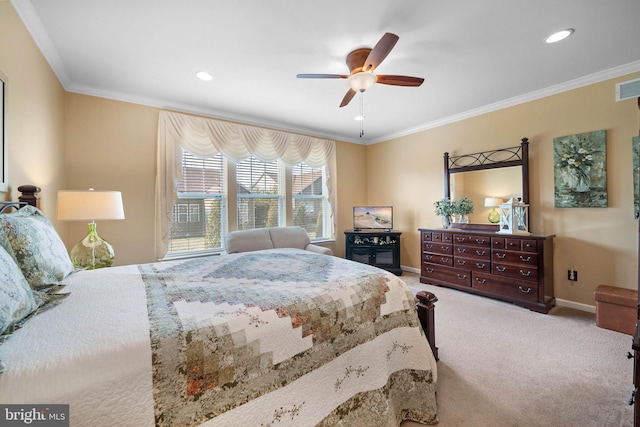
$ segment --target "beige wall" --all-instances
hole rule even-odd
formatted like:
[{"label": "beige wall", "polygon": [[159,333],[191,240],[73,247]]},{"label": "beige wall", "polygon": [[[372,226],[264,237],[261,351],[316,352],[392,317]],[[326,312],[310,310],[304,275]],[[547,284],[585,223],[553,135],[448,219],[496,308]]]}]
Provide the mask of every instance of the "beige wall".
[{"label": "beige wall", "polygon": [[[419,269],[419,227],[441,227],[440,219],[433,213],[433,202],[443,197],[443,152],[455,155],[518,145],[522,136],[530,139],[531,230],[537,234],[555,234],[555,294],[557,298],[593,306],[593,292],[596,286],[606,283],[633,289],[637,287],[638,262],[637,258],[638,224],[633,217],[633,195],[631,137],[638,134],[639,113],[635,100],[615,102],[615,83],[640,77],[639,73],[592,85],[393,140],[369,146],[367,150],[368,202],[394,204],[395,228],[403,232],[401,264]],[[554,208],[554,190],[553,137],[604,129],[607,133],[607,162],[608,208]],[[579,272],[579,282],[568,282],[567,271],[571,267]],[[492,195],[492,188],[486,188],[487,195]]]},{"label": "beige wall", "polygon": [[[122,192],[126,220],[118,221],[98,221],[98,233],[112,244],[116,253],[115,265],[150,262],[154,261],[155,175],[158,109],[139,105],[72,93],[67,93],[65,114],[66,168],[67,189],[84,190],[91,188],[98,190],[116,190]],[[74,222],[69,224],[68,237],[64,240],[69,250],[87,234],[87,224]]]},{"label": "beige wall", "polygon": [[0,69],[7,77],[6,122],[9,166],[8,171],[9,193],[0,193],[0,200],[17,200],[19,194],[16,188],[24,184],[33,184],[47,190],[42,193],[41,209],[52,218],[61,235],[66,231],[65,225],[54,220],[57,190],[64,187],[64,150],[63,129],[64,107],[64,90],[12,7],[9,1],[0,1]]},{"label": "beige wall", "polygon": [[[98,224],[98,233],[113,245],[116,252],[115,265],[149,262],[155,261],[154,207],[157,124],[159,109],[83,95],[68,93],[66,105],[65,137],[67,150],[66,165],[68,189],[118,190],[122,192],[126,219],[122,221],[103,221]],[[327,245],[339,256],[344,256],[344,239],[343,230],[350,226],[352,199],[362,204],[366,203],[365,146],[337,142],[338,205],[343,208],[338,212],[338,235],[335,243]],[[68,237],[65,241],[69,249],[86,234],[86,224],[69,224]]]}]

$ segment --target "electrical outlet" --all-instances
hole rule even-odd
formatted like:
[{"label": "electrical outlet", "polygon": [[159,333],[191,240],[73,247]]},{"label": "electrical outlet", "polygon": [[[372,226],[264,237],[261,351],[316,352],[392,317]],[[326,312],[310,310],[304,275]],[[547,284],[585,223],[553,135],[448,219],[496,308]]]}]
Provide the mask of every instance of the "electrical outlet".
[{"label": "electrical outlet", "polygon": [[578,273],[576,270],[570,269],[569,268],[567,277],[569,281],[578,281]]}]

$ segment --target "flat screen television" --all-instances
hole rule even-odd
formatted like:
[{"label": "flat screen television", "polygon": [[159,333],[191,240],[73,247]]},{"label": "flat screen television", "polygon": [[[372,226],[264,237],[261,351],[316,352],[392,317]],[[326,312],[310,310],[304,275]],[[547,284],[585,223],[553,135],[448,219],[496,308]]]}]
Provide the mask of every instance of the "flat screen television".
[{"label": "flat screen television", "polygon": [[364,229],[382,229],[390,232],[393,228],[393,206],[353,206],[353,227],[356,231]]}]

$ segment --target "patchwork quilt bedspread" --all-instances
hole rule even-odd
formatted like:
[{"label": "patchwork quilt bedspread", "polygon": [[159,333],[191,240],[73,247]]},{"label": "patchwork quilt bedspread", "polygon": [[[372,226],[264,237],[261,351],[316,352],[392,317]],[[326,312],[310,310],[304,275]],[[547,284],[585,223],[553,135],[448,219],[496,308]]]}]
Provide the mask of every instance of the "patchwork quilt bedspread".
[{"label": "patchwork quilt bedspread", "polygon": [[429,424],[436,423],[436,365],[427,341],[420,328],[411,292],[398,277],[367,265],[295,249],[270,250],[72,273],[64,282],[71,295],[58,306],[35,317],[0,346],[0,358],[7,364],[7,372],[0,377],[0,401],[6,403],[69,403],[71,425],[244,426],[396,426],[406,419]]}]

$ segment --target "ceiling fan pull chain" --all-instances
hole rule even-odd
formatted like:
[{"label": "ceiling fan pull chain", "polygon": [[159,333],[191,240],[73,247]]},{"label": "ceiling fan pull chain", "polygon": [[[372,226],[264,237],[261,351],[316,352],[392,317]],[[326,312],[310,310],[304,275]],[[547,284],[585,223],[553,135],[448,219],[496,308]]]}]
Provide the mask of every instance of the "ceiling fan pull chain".
[{"label": "ceiling fan pull chain", "polygon": [[364,118],[363,105],[364,92],[360,92],[360,118],[361,116],[360,125],[360,137],[361,139],[364,134],[363,127],[364,122]]}]

